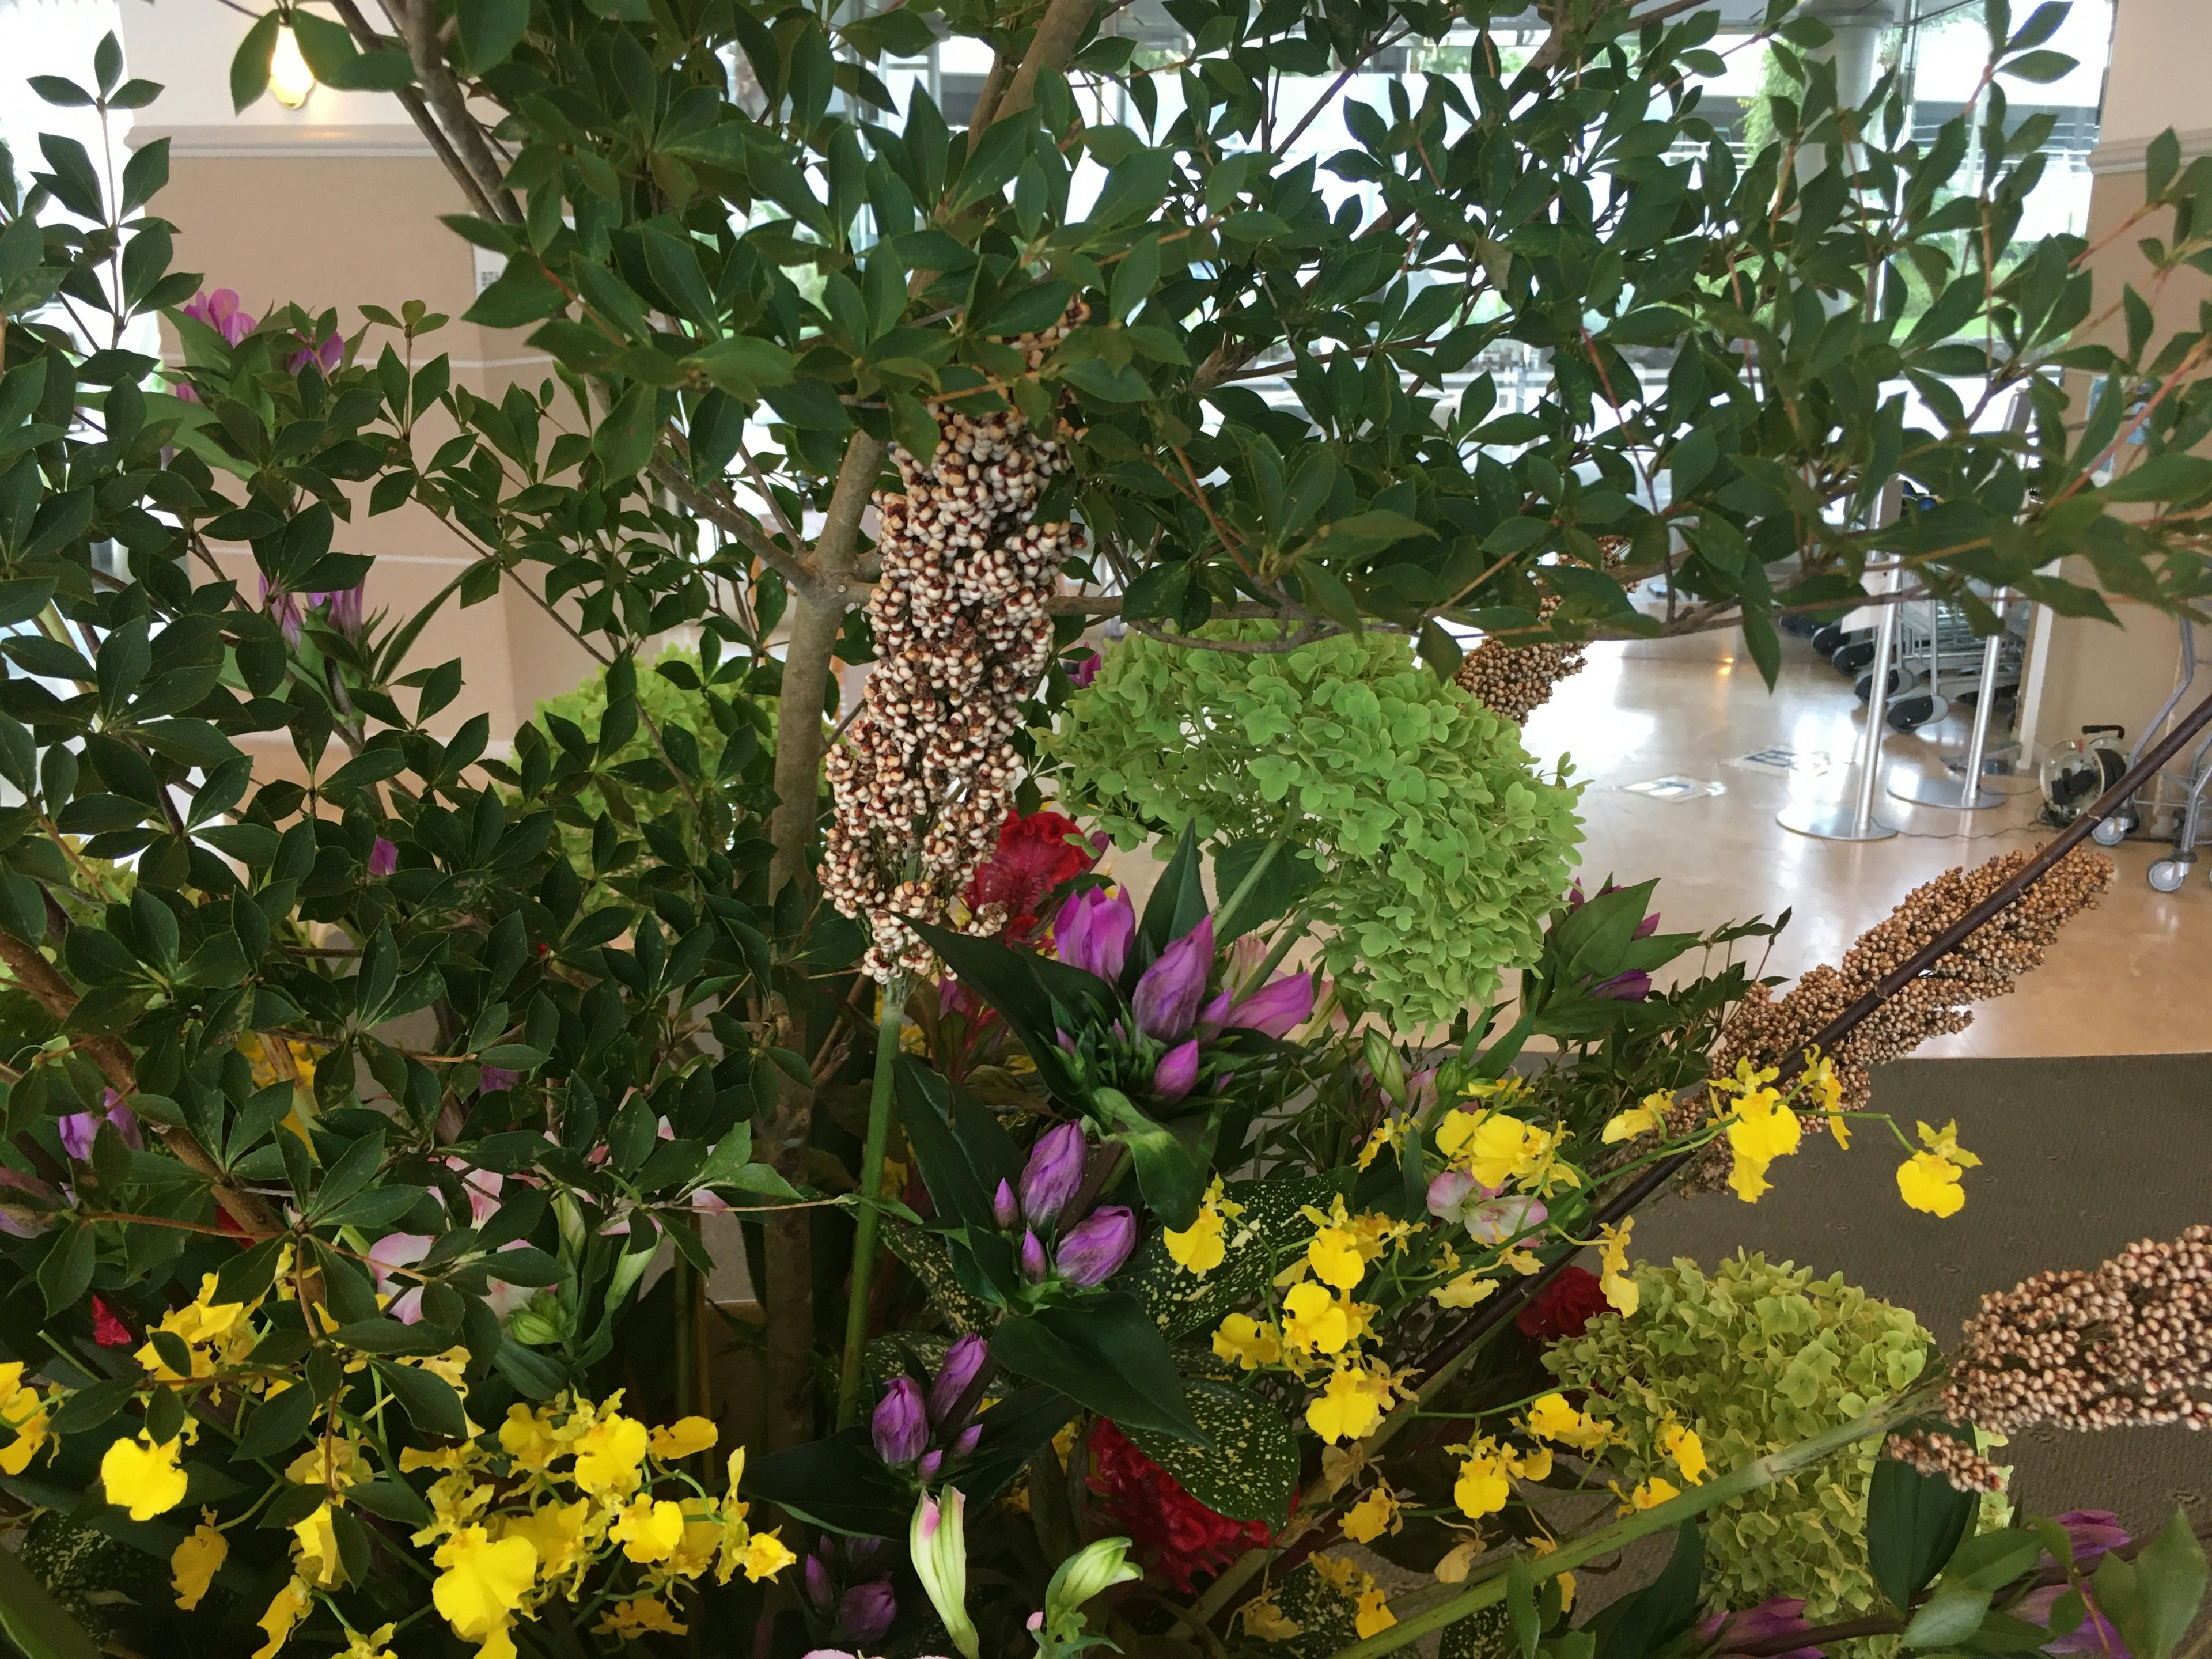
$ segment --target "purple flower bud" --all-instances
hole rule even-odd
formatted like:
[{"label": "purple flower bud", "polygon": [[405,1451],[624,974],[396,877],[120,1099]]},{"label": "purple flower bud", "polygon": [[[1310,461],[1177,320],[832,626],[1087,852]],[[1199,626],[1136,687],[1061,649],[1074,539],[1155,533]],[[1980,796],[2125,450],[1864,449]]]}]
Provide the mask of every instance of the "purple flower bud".
[{"label": "purple flower bud", "polygon": [[[2094,1588],[2084,1595],[2087,1603],[2085,1619],[2074,1631],[2052,1638],[2040,1648],[2039,1652],[2054,1656],[2081,1654],[2100,1656],[2102,1659],[2130,1659],[2130,1651],[2094,1600]],[[2063,1583],[2043,1586],[2031,1590],[2011,1608],[2012,1615],[2026,1622],[2048,1629],[2058,1599],[2069,1587]]]},{"label": "purple flower bud", "polygon": [[1011,1229],[1019,1218],[1020,1212],[1012,1184],[1002,1178],[993,1198],[993,1212],[994,1220],[1000,1228]]},{"label": "purple flower bud", "polygon": [[917,1467],[917,1474],[921,1481],[926,1485],[937,1478],[945,1461],[945,1453],[940,1450],[932,1450],[922,1456]]},{"label": "purple flower bud", "polygon": [[1200,1058],[1198,1040],[1193,1037],[1170,1049],[1158,1062],[1152,1081],[1152,1092],[1156,1102],[1170,1105],[1187,1097],[1196,1084]]},{"label": "purple flower bud", "polygon": [[888,1631],[896,1618],[897,1606],[891,1583],[880,1580],[855,1585],[847,1591],[839,1606],[838,1623],[842,1638],[853,1643],[857,1650],[873,1646]]},{"label": "purple flower bud", "polygon": [[893,1378],[872,1416],[871,1431],[875,1448],[887,1464],[896,1467],[912,1462],[921,1455],[929,1439],[929,1427],[921,1390],[911,1379],[902,1376]]},{"label": "purple flower bud", "polygon": [[1138,1227],[1133,1212],[1123,1206],[1104,1206],[1094,1212],[1060,1241],[1054,1263],[1060,1274],[1079,1286],[1087,1288],[1101,1284],[1120,1268],[1135,1248]]},{"label": "purple flower bud", "polygon": [[2109,1550],[2131,1543],[2131,1536],[2120,1524],[2116,1513],[2100,1510],[2075,1510],[2060,1514],[2053,1518],[2067,1532],[2072,1548],[2074,1566],[2081,1569],[2094,1566]]},{"label": "purple flower bud", "polygon": [[958,1404],[988,1358],[988,1342],[981,1335],[969,1333],[951,1344],[939,1371],[930,1389],[927,1402],[929,1417],[939,1428],[945,1426],[948,1416]]},{"label": "purple flower bud", "polygon": [[830,1610],[835,1597],[834,1587],[827,1564],[819,1553],[805,1557],[803,1571],[803,1583],[807,1598],[817,1610],[826,1613]]},{"label": "purple flower bud", "polygon": [[979,1423],[971,1425],[956,1437],[952,1449],[955,1455],[965,1457],[973,1454],[981,1441],[983,1425]]},{"label": "purple flower bud", "polygon": [[143,1138],[136,1114],[112,1088],[105,1091],[102,1111],[67,1115],[58,1120],[58,1131],[64,1150],[71,1159],[80,1162],[88,1161],[100,1125],[104,1121],[113,1127],[125,1146],[134,1151],[143,1150]]},{"label": "purple flower bud", "polygon": [[1222,1023],[1228,1027],[1256,1030],[1271,1037],[1283,1038],[1310,1017],[1316,1002],[1311,975],[1292,975],[1279,978],[1230,1008]]},{"label": "purple flower bud", "polygon": [[1589,994],[1593,998],[1640,1002],[1647,999],[1652,988],[1652,981],[1649,974],[1641,970],[1631,970],[1593,987]]},{"label": "purple flower bud", "polygon": [[1081,1185],[1087,1160],[1087,1143],[1082,1125],[1073,1122],[1061,1123],[1042,1133],[1033,1146],[1021,1177],[1019,1195],[1022,1212],[1033,1226],[1048,1225],[1060,1214]]},{"label": "purple flower bud", "polygon": [[493,1066],[483,1066],[480,1068],[481,1079],[479,1089],[483,1094],[512,1091],[520,1080],[520,1073],[515,1071]]},{"label": "purple flower bud", "polygon": [[1205,993],[1215,954],[1212,919],[1204,917],[1190,933],[1170,944],[1137,982],[1131,1001],[1139,1027],[1145,1035],[1163,1042],[1178,1042],[1190,1032]]},{"label": "purple flower bud", "polygon": [[[1718,1638],[1723,1655],[1730,1651],[1731,1644],[1761,1643],[1809,1629],[1802,1616],[1803,1599],[1777,1596],[1747,1610],[1714,1614],[1698,1627],[1698,1636],[1701,1643],[1711,1643]],[[1822,1649],[1808,1647],[1792,1650],[1778,1659],[1821,1659]]]},{"label": "purple flower bud", "polygon": [[1137,923],[1133,906],[1124,894],[1092,887],[1073,896],[1062,907],[1053,930],[1058,958],[1109,981],[1119,979]]},{"label": "purple flower bud", "polygon": [[1049,1269],[1044,1247],[1034,1231],[1025,1231],[1019,1250],[1020,1268],[1025,1278],[1033,1283],[1042,1282],[1048,1274]]},{"label": "purple flower bud", "polygon": [[378,836],[374,840],[368,864],[368,873],[374,878],[386,878],[396,872],[398,854],[396,844],[386,837]]}]

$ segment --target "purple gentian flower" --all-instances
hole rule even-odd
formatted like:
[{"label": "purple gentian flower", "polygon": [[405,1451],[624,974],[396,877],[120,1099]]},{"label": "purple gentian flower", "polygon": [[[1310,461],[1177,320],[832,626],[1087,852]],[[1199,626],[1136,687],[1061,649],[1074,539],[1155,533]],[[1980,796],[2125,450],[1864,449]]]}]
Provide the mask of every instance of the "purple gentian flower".
[{"label": "purple gentian flower", "polygon": [[817,1545],[816,1551],[805,1559],[802,1575],[803,1588],[807,1599],[819,1611],[827,1612],[832,1605],[835,1591],[828,1563],[824,1558],[829,1547],[829,1539],[825,1536]]},{"label": "purple gentian flower", "polygon": [[2092,1568],[2109,1550],[2131,1543],[2130,1534],[2120,1525],[2116,1513],[2100,1510],[2076,1510],[2062,1513],[2053,1518],[2067,1532],[2073,1551],[2073,1565],[2079,1568]]},{"label": "purple gentian flower", "polygon": [[1206,981],[1213,967],[1215,951],[1212,919],[1205,916],[1188,933],[1171,943],[1139,979],[1131,999],[1139,1029],[1146,1035],[1161,1042],[1177,1042],[1191,1031],[1205,994]]},{"label": "purple gentian flower", "polygon": [[927,1399],[931,1420],[942,1428],[988,1358],[988,1344],[982,1336],[971,1333],[958,1339],[950,1346]]},{"label": "purple gentian flower", "polygon": [[368,873],[373,878],[387,878],[395,872],[397,866],[398,851],[395,842],[380,835],[374,839],[368,863]]},{"label": "purple gentian flower", "polygon": [[1073,896],[1064,903],[1054,926],[1054,943],[1059,959],[1110,982],[1121,975],[1136,927],[1135,909],[1124,893],[1092,887]]},{"label": "purple gentian flower", "polygon": [[[2093,1589],[2082,1587],[2087,1609],[2082,1621],[2074,1631],[2054,1637],[2039,1650],[2045,1654],[2058,1656],[2085,1654],[2104,1656],[2106,1659],[2131,1659],[2130,1650],[2094,1601]],[[2033,1589],[2010,1609],[2014,1616],[2027,1623],[2047,1629],[2057,1601],[2069,1590],[2066,1584],[2052,1584]]]},{"label": "purple gentian flower", "polygon": [[1011,1183],[1002,1178],[994,1194],[993,1200],[993,1213],[995,1223],[1003,1229],[1011,1229],[1020,1218],[1019,1206]]},{"label": "purple gentian flower", "polygon": [[518,1072],[501,1067],[486,1066],[480,1067],[480,1093],[486,1094],[512,1091],[520,1082],[521,1074]]},{"label": "purple gentian flower", "polygon": [[[1802,1616],[1804,1606],[1803,1599],[1778,1596],[1741,1612],[1716,1613],[1698,1626],[1697,1633],[1701,1642],[1718,1641],[1720,1656],[1729,1654],[1731,1644],[1750,1644],[1796,1633],[1810,1628]],[[1823,1659],[1823,1650],[1806,1646],[1777,1656],[1775,1659]]]},{"label": "purple gentian flower", "polygon": [[1194,1036],[1168,1050],[1157,1064],[1151,1085],[1153,1099],[1163,1104],[1174,1104],[1188,1095],[1196,1084],[1200,1061],[1199,1042]]},{"label": "purple gentian flower", "polygon": [[1226,1028],[1257,1030],[1267,1036],[1281,1039],[1310,1018],[1316,1000],[1311,975],[1301,974],[1279,978],[1229,1007],[1220,1023]]},{"label": "purple gentian flower", "polygon": [[1079,1287],[1089,1288],[1103,1283],[1121,1267],[1133,1249],[1138,1238],[1134,1214],[1127,1207],[1115,1206],[1098,1208],[1060,1241],[1054,1262],[1060,1274]]},{"label": "purple gentian flower", "polygon": [[951,1449],[955,1455],[965,1457],[973,1454],[979,1443],[983,1431],[983,1425],[977,1423],[972,1424],[956,1437]]},{"label": "purple gentian flower", "polygon": [[871,1434],[876,1449],[886,1463],[896,1467],[913,1462],[922,1455],[929,1439],[929,1426],[921,1389],[910,1378],[902,1376],[893,1378],[872,1416]]},{"label": "purple gentian flower", "polygon": [[1641,1002],[1648,998],[1653,984],[1650,975],[1643,970],[1630,970],[1592,988],[1589,994],[1594,998]]},{"label": "purple gentian flower", "polygon": [[1021,1212],[1033,1226],[1048,1226],[1074,1196],[1084,1177],[1087,1158],[1087,1141],[1080,1123],[1060,1123],[1040,1136],[1032,1148],[1021,1177],[1019,1194]]},{"label": "purple gentian flower", "polygon": [[1034,1231],[1025,1231],[1019,1249],[1019,1265],[1024,1276],[1032,1283],[1040,1283],[1048,1276],[1049,1267],[1044,1246]]},{"label": "purple gentian flower", "polygon": [[1099,653],[1092,651],[1071,664],[1066,672],[1073,684],[1079,690],[1089,688],[1095,679],[1103,661]]},{"label": "purple gentian flower", "polygon": [[838,1626],[843,1638],[854,1643],[856,1648],[865,1648],[878,1642],[896,1620],[897,1606],[891,1583],[884,1579],[854,1585],[846,1592],[838,1607]]},{"label": "purple gentian flower", "polygon": [[923,1455],[917,1465],[916,1471],[919,1480],[925,1485],[934,1480],[941,1470],[945,1459],[943,1450],[931,1450]]}]

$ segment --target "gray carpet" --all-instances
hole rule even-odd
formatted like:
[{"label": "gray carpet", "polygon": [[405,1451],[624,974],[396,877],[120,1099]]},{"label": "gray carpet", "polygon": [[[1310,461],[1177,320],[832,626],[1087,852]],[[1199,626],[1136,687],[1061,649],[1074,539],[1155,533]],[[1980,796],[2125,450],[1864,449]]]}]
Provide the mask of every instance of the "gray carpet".
[{"label": "gray carpet", "polygon": [[[1960,1144],[1984,1160],[1966,1176],[1966,1207],[1946,1220],[1906,1209],[1893,1183],[1901,1153],[1878,1125],[1862,1126],[1848,1154],[1823,1136],[1770,1171],[1773,1189],[1754,1206],[1728,1194],[1656,1201],[1637,1217],[1634,1253],[1657,1261],[1686,1255],[1706,1264],[1740,1248],[1832,1273],[1913,1310],[1943,1346],[1954,1343],[1980,1296],[2047,1268],[2091,1267],[2136,1238],[2174,1237],[2192,1222],[2212,1222],[2212,1055],[2048,1060],[1906,1061],[1876,1071],[1874,1107],[1893,1114],[1911,1136],[1914,1120],[1958,1120]],[[2138,1535],[2161,1524],[2179,1503],[2200,1522],[2212,1498],[2212,1436],[2178,1428],[2077,1434],[2031,1431],[1997,1455],[2014,1466],[2013,1495],[2032,1511],[2093,1506],[2115,1510]]]}]

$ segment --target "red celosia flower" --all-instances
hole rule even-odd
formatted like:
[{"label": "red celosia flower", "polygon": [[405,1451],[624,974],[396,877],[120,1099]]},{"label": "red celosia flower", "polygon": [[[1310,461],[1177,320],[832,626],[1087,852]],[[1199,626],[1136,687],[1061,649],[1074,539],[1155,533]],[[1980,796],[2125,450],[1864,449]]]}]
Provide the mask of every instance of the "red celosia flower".
[{"label": "red celosia flower", "polygon": [[1129,1534],[1139,1555],[1164,1575],[1181,1595],[1191,1594],[1194,1575],[1218,1573],[1245,1549],[1267,1543],[1272,1534],[1262,1522],[1231,1521],[1199,1502],[1170,1474],[1140,1451],[1112,1422],[1101,1420],[1091,1438],[1095,1472],[1090,1486],[1103,1496],[1115,1524]]},{"label": "red celosia flower", "polygon": [[1068,839],[1079,828],[1071,818],[1048,809],[1024,817],[1010,811],[1001,827],[994,854],[971,876],[963,897],[971,915],[993,903],[1005,906],[1003,936],[1023,940],[1038,926],[1037,908],[1054,889],[1090,868],[1095,856]]},{"label": "red celosia flower", "polygon": [[1590,1320],[1609,1310],[1597,1277],[1577,1267],[1566,1267],[1530,1304],[1516,1315],[1516,1324],[1524,1336],[1541,1346],[1580,1334]]},{"label": "red celosia flower", "polygon": [[131,1331],[100,1297],[95,1295],[92,1297],[95,1343],[104,1347],[131,1347],[137,1342]]}]

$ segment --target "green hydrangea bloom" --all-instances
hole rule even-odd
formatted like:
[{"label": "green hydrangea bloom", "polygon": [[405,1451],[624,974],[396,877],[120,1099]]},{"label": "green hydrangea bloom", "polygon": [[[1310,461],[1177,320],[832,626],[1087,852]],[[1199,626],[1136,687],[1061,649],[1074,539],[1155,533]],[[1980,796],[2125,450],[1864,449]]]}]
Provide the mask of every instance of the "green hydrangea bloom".
[{"label": "green hydrangea bloom", "polygon": [[[1095,683],[1070,701],[1057,731],[1039,740],[1066,768],[1065,794],[1093,811],[1122,848],[1194,823],[1201,840],[1215,845],[1286,834],[1310,850],[1321,884],[1304,902],[1328,970],[1406,1030],[1444,1021],[1495,994],[1501,972],[1535,960],[1546,918],[1569,884],[1571,851],[1582,839],[1574,787],[1538,775],[1512,726],[1419,664],[1404,637],[1373,632],[1334,636],[1285,653],[1242,653],[1168,645],[1134,634],[1109,649]],[[1212,637],[1273,638],[1267,624],[1213,624]]]},{"label": "green hydrangea bloom", "polygon": [[[1581,1336],[1553,1345],[1543,1361],[1564,1386],[1590,1390],[1592,1413],[1614,1421],[1625,1439],[1626,1486],[1656,1474],[1687,1486],[1656,1444],[1659,1431],[1671,1421],[1697,1432],[1713,1473],[1723,1473],[1848,1420],[1915,1381],[1926,1364],[1930,1338],[1911,1313],[1830,1278],[1753,1255],[1723,1260],[1709,1276],[1688,1259],[1632,1269],[1640,1299],[1634,1315],[1594,1320]],[[1872,1442],[1710,1513],[1705,1531],[1708,1592],[1714,1605],[1743,1608],[1774,1595],[1803,1596],[1808,1621],[1854,1617],[1881,1601],[1865,1565],[1866,1496],[1879,1443]]]}]

